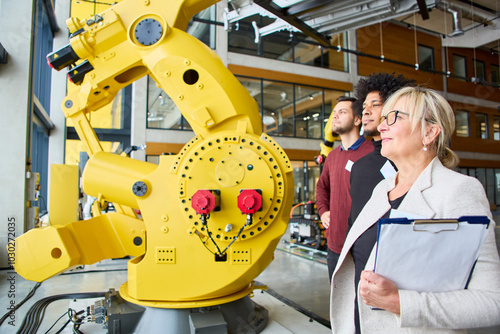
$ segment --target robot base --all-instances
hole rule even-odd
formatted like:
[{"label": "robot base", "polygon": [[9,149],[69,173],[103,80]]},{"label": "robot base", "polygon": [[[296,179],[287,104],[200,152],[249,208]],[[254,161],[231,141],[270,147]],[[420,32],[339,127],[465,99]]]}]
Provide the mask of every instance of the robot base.
[{"label": "robot base", "polygon": [[106,313],[106,323],[109,334],[146,334],[153,333],[176,334],[233,334],[240,333],[257,334],[264,330],[268,322],[268,311],[261,306],[251,301],[249,296],[224,304],[206,307],[175,309],[148,307],[139,306],[123,299],[112,288],[106,295],[106,299],[100,302],[101,307],[105,305]]}]

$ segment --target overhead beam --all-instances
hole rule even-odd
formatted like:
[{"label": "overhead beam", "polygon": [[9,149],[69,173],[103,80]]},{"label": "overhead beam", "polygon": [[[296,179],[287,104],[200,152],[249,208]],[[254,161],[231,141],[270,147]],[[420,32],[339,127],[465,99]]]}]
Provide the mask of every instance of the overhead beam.
[{"label": "overhead beam", "polygon": [[306,35],[314,39],[321,44],[325,46],[331,46],[328,38],[314,29],[295,16],[288,14],[286,9],[281,8],[275,4],[270,0],[254,0],[254,3],[258,5],[271,13],[276,16],[298,29]]},{"label": "overhead beam", "polygon": [[421,15],[423,20],[428,20],[429,18],[429,14],[427,9],[426,2],[425,0],[417,0],[417,2],[419,9]]},{"label": "overhead beam", "polygon": [[316,9],[325,5],[331,5],[333,1],[329,0],[313,0],[311,1],[307,1],[301,2],[295,5],[291,6],[287,8],[286,13],[289,15],[299,15],[314,9]]}]

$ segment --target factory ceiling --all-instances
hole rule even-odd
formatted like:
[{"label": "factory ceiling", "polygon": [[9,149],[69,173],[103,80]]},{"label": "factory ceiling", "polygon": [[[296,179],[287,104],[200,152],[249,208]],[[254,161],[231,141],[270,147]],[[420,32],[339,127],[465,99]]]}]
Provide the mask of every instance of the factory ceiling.
[{"label": "factory ceiling", "polygon": [[257,14],[276,20],[268,26],[260,27],[254,24],[255,38],[256,43],[262,37],[278,31],[288,30],[292,33],[300,31],[323,45],[329,45],[330,37],[345,31],[384,22],[391,22],[441,36],[443,46],[471,48],[481,48],[500,53],[500,0],[480,0],[474,1],[458,0],[319,0],[229,0],[227,9],[224,15],[224,25],[234,24],[241,20]]}]

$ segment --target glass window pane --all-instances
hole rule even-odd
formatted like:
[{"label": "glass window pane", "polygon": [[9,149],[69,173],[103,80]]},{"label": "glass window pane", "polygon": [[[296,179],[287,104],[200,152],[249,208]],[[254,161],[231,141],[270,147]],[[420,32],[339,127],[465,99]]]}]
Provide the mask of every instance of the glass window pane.
[{"label": "glass window pane", "polygon": [[495,169],[495,196],[496,200],[495,204],[498,205],[500,205],[500,169]]},{"label": "glass window pane", "polygon": [[474,63],[475,70],[474,77],[471,81],[481,83],[485,82],[486,75],[485,74],[485,64],[483,61],[475,60]]},{"label": "glass window pane", "polygon": [[469,129],[469,112],[467,111],[461,110],[457,110],[456,113],[456,135],[459,137],[469,137],[470,134]]},{"label": "glass window pane", "polygon": [[344,52],[338,50],[338,46],[345,49],[348,49],[348,45],[347,32],[346,32],[331,36],[330,43],[333,47],[337,47],[337,49],[328,49],[324,48],[323,51],[324,56],[323,57],[324,64],[323,66],[330,69],[347,72],[349,71],[348,62],[348,54]]},{"label": "glass window pane", "polygon": [[208,21],[216,22],[216,4],[198,13],[197,13],[191,21],[190,21],[186,30],[187,33],[195,37],[204,43],[211,48],[214,49],[216,48],[216,25],[201,21],[201,20]]},{"label": "glass window pane", "polygon": [[[147,128],[176,129],[178,130],[183,129],[182,114],[174,102],[162,89],[157,86],[156,82],[152,79],[148,77],[148,100],[147,123]],[[188,124],[184,119],[184,124]]]},{"label": "glass window pane", "polygon": [[[293,170],[294,184],[295,188],[294,193],[294,198],[293,203],[296,204],[301,203],[305,201],[304,194],[304,182],[303,165],[303,161],[291,161]],[[303,213],[296,210],[293,213],[294,215]]]},{"label": "glass window pane", "polygon": [[485,177],[486,181],[485,185],[484,183],[487,196],[490,203],[494,203],[495,201],[495,186],[496,188],[495,180],[495,176],[494,169],[492,168],[487,168],[485,171]]},{"label": "glass window pane", "polygon": [[304,86],[296,85],[295,90],[296,133],[296,137],[311,138],[321,139],[321,109],[323,102],[323,94],[322,89]]},{"label": "glass window pane", "polygon": [[298,43],[294,48],[294,57],[293,62],[308,65],[314,65],[312,66],[322,67],[322,48],[318,45],[306,43]]},{"label": "glass window pane", "polygon": [[491,65],[491,80],[492,84],[499,86],[500,86],[500,67],[495,65]]},{"label": "glass window pane", "polygon": [[[294,103],[293,99],[294,93],[293,84],[288,84],[268,81],[264,79],[263,84],[263,117],[268,121],[264,123],[264,131],[273,136],[294,136]],[[274,121],[272,123],[271,117]]]},{"label": "glass window pane", "polygon": [[435,69],[434,60],[434,50],[433,48],[422,45],[418,45],[418,52],[419,68],[422,69],[433,70]]},{"label": "glass window pane", "polygon": [[[308,182],[309,196],[308,200],[315,202],[316,200],[316,185],[320,176],[320,167],[313,162],[308,162]],[[319,145],[318,148],[319,150]]]},{"label": "glass window pane", "polygon": [[476,113],[475,121],[476,129],[476,138],[487,139],[489,138],[488,131],[488,118],[487,114]]},{"label": "glass window pane", "polygon": [[494,130],[493,139],[496,140],[500,140],[500,117],[494,117],[493,120],[493,132]]},{"label": "glass window pane", "polygon": [[476,170],[476,174],[475,176],[480,182],[482,184],[484,189],[486,190],[486,169],[484,168],[477,168]]},{"label": "glass window pane", "polygon": [[274,18],[264,17],[256,14],[231,23],[228,32],[228,51],[232,52],[292,62],[314,66],[333,69],[346,72],[348,71],[348,55],[344,52],[338,52],[336,46],[339,45],[343,48],[348,49],[347,38],[347,32],[341,33],[331,39],[332,48],[321,47],[317,41],[299,32],[291,32],[287,30],[283,30],[271,33],[267,35],[261,30],[262,35],[256,44],[255,39],[256,32],[252,22],[255,22],[258,28],[264,28],[276,22]]},{"label": "glass window pane", "polygon": [[257,26],[261,28],[273,23],[275,19],[264,17],[257,14],[242,19],[236,22],[231,24],[228,34],[228,49],[230,52],[234,52],[273,59],[279,59],[282,55],[291,50],[291,42],[290,33],[287,31],[282,31],[259,37],[260,38],[257,44],[255,41],[255,30],[252,22],[256,22]]},{"label": "glass window pane", "polygon": [[465,80],[467,76],[466,65],[466,58],[463,56],[457,55],[453,55],[453,74],[457,77],[461,79]]}]

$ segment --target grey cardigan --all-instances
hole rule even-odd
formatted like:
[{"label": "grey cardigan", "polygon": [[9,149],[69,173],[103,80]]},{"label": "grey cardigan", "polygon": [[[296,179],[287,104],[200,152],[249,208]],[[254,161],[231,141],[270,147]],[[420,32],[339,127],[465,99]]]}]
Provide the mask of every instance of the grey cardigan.
[{"label": "grey cardigan", "polygon": [[[384,310],[372,310],[365,305],[362,298],[358,300],[362,333],[463,333],[467,331],[458,329],[494,326],[500,324],[500,261],[495,240],[495,226],[483,187],[477,179],[460,174],[444,167],[436,157],[424,170],[406,195],[399,208],[400,211],[416,214],[429,218],[455,218],[465,215],[487,215],[491,221],[487,238],[481,250],[467,290],[455,291],[444,293],[419,293],[415,291],[399,290],[401,311],[400,317]],[[332,280],[330,312],[333,333],[354,333],[354,264],[350,249],[357,238],[389,210],[388,192],[395,187],[395,176],[379,183],[374,190],[372,196],[353,225],[346,239]],[[373,271],[375,256],[373,249],[365,269]]]}]

